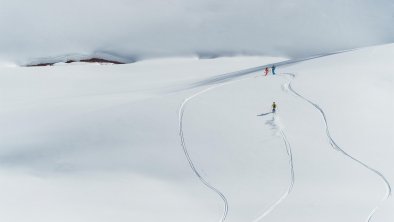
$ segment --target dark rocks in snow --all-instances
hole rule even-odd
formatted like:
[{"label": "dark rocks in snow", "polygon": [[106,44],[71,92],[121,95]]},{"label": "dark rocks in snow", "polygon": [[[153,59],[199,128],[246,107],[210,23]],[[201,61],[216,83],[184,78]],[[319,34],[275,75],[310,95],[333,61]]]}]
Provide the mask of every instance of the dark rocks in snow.
[{"label": "dark rocks in snow", "polygon": [[[92,63],[109,64],[125,64],[127,63],[113,60],[109,60],[100,58],[95,58],[94,56],[94,58],[75,60],[74,59],[66,60],[65,63],[69,64],[75,62],[81,62]],[[55,64],[64,61],[58,61],[54,62],[46,62],[34,64],[29,64],[25,66],[29,67],[48,66],[51,66]]]}]

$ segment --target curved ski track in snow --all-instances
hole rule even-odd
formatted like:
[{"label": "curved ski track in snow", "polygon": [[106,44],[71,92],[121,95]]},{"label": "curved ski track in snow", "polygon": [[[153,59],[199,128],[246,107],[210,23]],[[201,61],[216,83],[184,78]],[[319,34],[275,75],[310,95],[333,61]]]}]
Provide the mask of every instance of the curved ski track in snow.
[{"label": "curved ski track in snow", "polygon": [[179,135],[181,140],[181,144],[182,148],[190,166],[194,173],[203,184],[217,194],[223,200],[224,206],[224,210],[221,220],[220,218],[220,222],[224,222],[225,221],[228,214],[228,201],[224,194],[219,190],[209,183],[198,171],[195,166],[187,149],[186,143],[184,138],[183,127],[183,118],[184,114],[185,106],[189,101],[195,97],[207,92],[217,87],[222,86],[220,85],[216,86],[213,86],[198,92],[189,97],[184,100],[180,107],[179,112]]},{"label": "curved ski track in snow", "polygon": [[[222,218],[221,217],[220,222],[224,222],[226,220],[228,213],[228,201],[224,194],[219,190],[209,183],[198,171],[195,166],[187,149],[186,143],[184,138],[183,125],[183,118],[186,104],[191,100],[196,97],[209,91],[222,86],[240,81],[255,78],[260,76],[258,76],[239,79],[234,80],[234,79],[231,80],[218,85],[215,85],[198,92],[185,99],[181,105],[179,111],[179,135],[181,139],[181,144],[182,148],[190,166],[194,173],[204,185],[216,193],[223,200],[224,204],[224,210]],[[253,220],[253,222],[257,222],[261,220],[269,214],[289,195],[292,190],[294,186],[295,180],[294,167],[292,151],[291,146],[283,130],[280,128],[280,133],[283,141],[285,145],[287,154],[289,156],[290,174],[290,183],[286,191],[282,194],[278,200],[277,200],[263,212],[260,216]],[[249,71],[247,74],[251,74]]]},{"label": "curved ski track in snow", "polygon": [[[249,78],[238,79],[241,77],[246,76],[265,69],[265,67],[272,67],[273,64],[277,67],[281,66],[285,66],[305,61],[336,54],[340,54],[345,52],[357,50],[358,49],[350,49],[352,50],[347,50],[323,54],[305,58],[287,60],[282,62],[274,63],[228,73],[222,74],[217,76],[193,83],[188,86],[172,91],[178,91],[206,86],[211,86],[185,99],[179,110],[179,126],[180,130],[179,135],[181,139],[181,144],[186,157],[192,170],[204,185],[220,196],[224,203],[224,212],[220,221],[223,222],[226,220],[228,212],[228,202],[223,193],[208,183],[196,169],[187,149],[184,137],[183,128],[183,116],[186,103],[195,97],[213,89],[229,83],[247,79]],[[387,194],[382,198],[381,203],[374,208],[369,215],[367,221],[369,222],[380,205],[390,197],[391,193],[391,187],[388,181],[383,174],[348,154],[337,145],[330,135],[326,117],[324,111],[314,103],[299,94],[291,88],[291,80],[288,84],[289,90],[297,96],[311,104],[320,111],[325,121],[327,137],[329,138],[330,144],[335,150],[339,151],[351,159],[379,176],[383,180],[387,188]],[[294,165],[291,147],[282,129],[280,131],[281,135],[286,147],[289,158],[291,175],[291,182],[286,192],[276,201],[260,216],[252,222],[258,222],[274,210],[289,194],[292,190],[295,182]],[[277,74],[280,75],[289,75],[295,79],[295,74],[289,73]]]},{"label": "curved ski track in snow", "polygon": [[266,210],[259,217],[252,221],[256,222],[260,221],[269,214],[282,202],[283,202],[291,192],[294,186],[295,181],[294,166],[292,151],[291,146],[283,130],[281,129],[280,128],[280,133],[286,148],[287,154],[289,158],[290,172],[291,177],[290,179],[290,183],[285,193],[282,194],[280,198],[276,201]]},{"label": "curved ski track in snow", "polygon": [[[385,184],[386,188],[386,193],[377,206],[372,210],[368,216],[366,222],[370,222],[372,218],[375,213],[379,208],[381,204],[387,200],[388,200],[391,195],[392,191],[391,186],[389,182],[383,174],[377,170],[371,167],[365,163],[352,156],[345,151],[337,145],[337,144],[331,136],[326,115],[322,108],[317,105],[317,104],[306,98],[294,90],[291,85],[291,80],[288,84],[288,87],[291,92],[300,98],[307,102],[313,106],[319,111],[323,118],[325,125],[326,130],[326,134],[333,149],[338,151],[352,160],[356,162],[381,178]],[[295,75],[291,73],[284,73],[282,74],[293,76],[291,77],[295,78]]]}]

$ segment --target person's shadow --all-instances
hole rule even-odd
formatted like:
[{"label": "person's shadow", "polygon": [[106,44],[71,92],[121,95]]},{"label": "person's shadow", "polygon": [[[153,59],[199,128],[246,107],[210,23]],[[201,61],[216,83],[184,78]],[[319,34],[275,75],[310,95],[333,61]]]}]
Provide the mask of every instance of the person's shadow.
[{"label": "person's shadow", "polygon": [[267,113],[263,113],[256,116],[264,116],[272,113],[273,112],[269,112]]}]

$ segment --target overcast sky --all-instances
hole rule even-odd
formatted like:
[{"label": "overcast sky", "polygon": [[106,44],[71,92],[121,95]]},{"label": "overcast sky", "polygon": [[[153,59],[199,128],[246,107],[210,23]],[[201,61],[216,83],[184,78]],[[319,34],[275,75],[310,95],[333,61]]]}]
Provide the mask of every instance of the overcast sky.
[{"label": "overcast sky", "polygon": [[0,58],[20,62],[35,58],[57,56],[72,53],[108,52],[121,55],[139,58],[157,56],[173,56],[199,54],[256,54],[298,57],[323,52],[384,43],[394,42],[394,1],[390,0],[222,0],[71,0],[64,1],[53,0],[0,0]]}]

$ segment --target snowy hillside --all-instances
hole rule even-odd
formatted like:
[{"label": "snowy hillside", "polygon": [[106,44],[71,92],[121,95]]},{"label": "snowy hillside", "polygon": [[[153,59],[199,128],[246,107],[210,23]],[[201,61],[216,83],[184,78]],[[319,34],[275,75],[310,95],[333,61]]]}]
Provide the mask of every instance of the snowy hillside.
[{"label": "snowy hillside", "polygon": [[[390,187],[394,186],[393,155],[394,109],[393,104],[394,44],[374,47],[278,66],[275,75],[264,76],[263,65],[286,60],[282,58],[256,57],[237,57],[206,60],[188,59],[169,59],[151,60],[125,65],[85,65],[19,68],[0,68],[0,197],[0,220],[10,222],[36,222],[181,221],[195,222],[222,221],[234,222],[255,221],[287,222],[292,221],[346,222],[367,220],[379,222],[394,221],[394,200],[389,197]],[[269,114],[273,100],[278,104],[277,114]],[[254,71],[238,71],[255,67]]]}]

